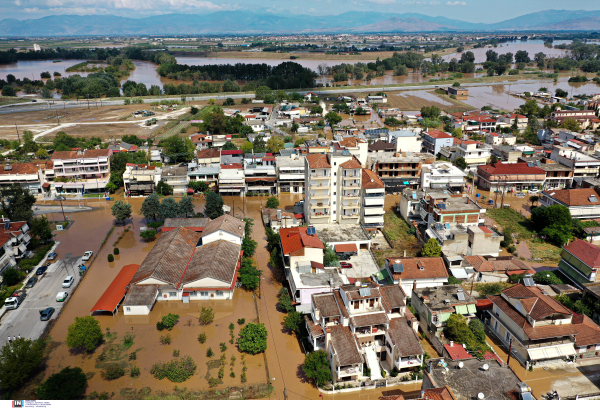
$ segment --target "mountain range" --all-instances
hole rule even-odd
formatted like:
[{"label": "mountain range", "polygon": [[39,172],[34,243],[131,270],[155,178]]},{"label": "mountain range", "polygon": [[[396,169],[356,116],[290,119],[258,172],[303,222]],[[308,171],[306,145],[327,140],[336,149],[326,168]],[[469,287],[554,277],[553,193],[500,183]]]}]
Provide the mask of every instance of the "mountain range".
[{"label": "mountain range", "polygon": [[546,10],[525,15],[496,23],[475,23],[438,16],[429,16],[417,13],[348,12],[337,15],[314,16],[310,15],[285,16],[267,13],[255,13],[248,11],[221,11],[210,14],[168,14],[136,19],[109,15],[57,15],[28,20],[6,19],[0,21],[0,33],[4,36],[80,36],[103,35],[176,35],[213,34],[326,33],[423,32],[512,31],[600,31],[600,10],[591,11],[579,10]]}]

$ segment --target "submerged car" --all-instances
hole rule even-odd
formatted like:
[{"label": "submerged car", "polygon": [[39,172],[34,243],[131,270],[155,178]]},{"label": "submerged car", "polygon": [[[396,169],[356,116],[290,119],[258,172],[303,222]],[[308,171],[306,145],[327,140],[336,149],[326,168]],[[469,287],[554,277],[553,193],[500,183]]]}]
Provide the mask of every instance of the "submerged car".
[{"label": "submerged car", "polygon": [[55,309],[51,307],[49,307],[45,309],[40,311],[40,320],[43,321],[48,321],[54,313]]}]

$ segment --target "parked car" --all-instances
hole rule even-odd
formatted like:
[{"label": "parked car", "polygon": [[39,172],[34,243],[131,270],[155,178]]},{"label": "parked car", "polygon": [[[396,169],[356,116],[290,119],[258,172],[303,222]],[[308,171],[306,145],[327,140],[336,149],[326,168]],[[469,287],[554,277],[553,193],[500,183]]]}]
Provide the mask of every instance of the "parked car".
[{"label": "parked car", "polygon": [[64,280],[62,284],[62,287],[65,288],[69,288],[74,282],[74,277],[72,276],[67,276]]},{"label": "parked car", "polygon": [[82,261],[87,261],[92,257],[93,253],[93,251],[86,251],[82,257]]},{"label": "parked car", "polygon": [[526,196],[525,193],[515,193],[515,197],[524,198]]},{"label": "parked car", "polygon": [[351,268],[354,266],[350,263],[346,262],[340,262],[341,269],[342,268]]},{"label": "parked car", "polygon": [[17,309],[24,300],[25,299],[27,295],[26,291],[23,289],[22,290],[18,290],[13,293],[10,297],[6,299],[5,303],[4,303],[6,310]]},{"label": "parked car", "polygon": [[58,254],[55,252],[53,252],[49,254],[47,258],[49,260],[55,260],[57,258]]},{"label": "parked car", "polygon": [[530,194],[538,194],[540,193],[539,189],[532,189],[527,192]]},{"label": "parked car", "polygon": [[56,301],[59,302],[64,302],[68,296],[68,292],[59,292],[56,297]]},{"label": "parked car", "polygon": [[341,253],[343,254],[339,254],[338,257],[340,260],[344,260],[345,261],[350,259],[352,257],[348,254],[347,254]]},{"label": "parked car", "polygon": [[38,282],[38,278],[36,276],[32,276],[27,282],[25,286],[25,288],[32,288]]},{"label": "parked car", "polygon": [[42,275],[47,271],[48,267],[46,266],[42,266],[36,269],[36,275]]},{"label": "parked car", "polygon": [[54,313],[55,309],[51,307],[49,307],[45,309],[40,311],[40,320],[43,321],[48,321]]}]

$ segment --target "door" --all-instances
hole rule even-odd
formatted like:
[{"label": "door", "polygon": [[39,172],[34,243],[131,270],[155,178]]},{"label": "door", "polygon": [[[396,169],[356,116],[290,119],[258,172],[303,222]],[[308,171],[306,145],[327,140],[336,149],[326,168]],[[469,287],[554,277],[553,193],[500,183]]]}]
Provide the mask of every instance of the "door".
[{"label": "door", "polygon": [[204,299],[209,299],[209,292],[205,291],[200,291],[199,294],[200,294],[200,298],[201,300]]}]

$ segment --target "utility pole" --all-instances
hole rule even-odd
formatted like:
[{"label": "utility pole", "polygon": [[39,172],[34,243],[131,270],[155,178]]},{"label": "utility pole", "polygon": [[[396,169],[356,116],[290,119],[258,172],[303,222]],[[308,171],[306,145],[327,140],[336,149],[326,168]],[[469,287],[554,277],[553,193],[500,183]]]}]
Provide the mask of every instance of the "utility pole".
[{"label": "utility pole", "polygon": [[505,179],[504,186],[502,194],[502,199],[501,208],[504,208],[504,197],[506,192],[507,182],[507,177],[509,177],[505,175],[504,177]]},{"label": "utility pole", "polygon": [[15,125],[16,129],[19,142],[19,146],[21,143],[20,137],[17,124],[15,122]]},{"label": "utility pole", "polygon": [[508,353],[507,362],[507,367],[509,364],[511,356],[512,346],[513,339],[511,338],[510,340]]}]

